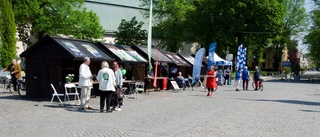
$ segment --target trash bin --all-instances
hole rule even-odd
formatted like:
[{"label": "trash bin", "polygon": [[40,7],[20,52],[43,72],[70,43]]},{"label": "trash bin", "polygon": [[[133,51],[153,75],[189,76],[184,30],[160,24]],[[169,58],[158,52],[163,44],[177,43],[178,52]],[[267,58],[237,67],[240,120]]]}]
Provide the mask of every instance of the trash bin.
[{"label": "trash bin", "polygon": [[167,85],[168,79],[167,78],[163,78],[163,90],[167,90]]}]

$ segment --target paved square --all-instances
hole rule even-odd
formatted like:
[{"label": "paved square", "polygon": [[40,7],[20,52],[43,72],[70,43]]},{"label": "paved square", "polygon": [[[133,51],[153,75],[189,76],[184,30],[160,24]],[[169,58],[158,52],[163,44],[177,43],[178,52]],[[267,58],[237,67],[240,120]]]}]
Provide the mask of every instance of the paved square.
[{"label": "paved square", "polygon": [[249,91],[244,91],[236,92],[234,85],[220,86],[214,97],[206,97],[206,92],[199,88],[195,91],[188,90],[177,93],[172,91],[160,92],[152,92],[148,95],[144,95],[144,99],[125,99],[122,111],[107,113],[99,113],[99,97],[91,99],[92,107],[96,109],[89,112],[82,112],[77,110],[78,106],[68,105],[65,107],[59,107],[57,102],[51,106],[49,101],[37,101],[23,100],[17,95],[13,95],[7,92],[3,92],[0,96],[1,111],[0,112],[0,136],[7,137],[58,137],[96,136],[149,137],[165,137],[169,136],[186,137],[199,137],[203,136],[230,137],[266,136],[293,137],[320,137],[320,84],[285,82],[277,80],[264,81],[264,91],[253,91],[251,85],[249,85]]}]

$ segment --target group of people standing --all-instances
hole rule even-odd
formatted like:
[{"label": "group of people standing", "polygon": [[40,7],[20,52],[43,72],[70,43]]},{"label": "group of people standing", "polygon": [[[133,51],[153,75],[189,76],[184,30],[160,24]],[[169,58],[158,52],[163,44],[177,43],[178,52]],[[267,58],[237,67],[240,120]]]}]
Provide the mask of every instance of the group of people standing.
[{"label": "group of people standing", "polygon": [[[207,96],[212,97],[214,96],[214,92],[217,87],[217,85],[223,83],[220,81],[217,81],[220,83],[217,83],[216,77],[217,78],[221,79],[222,75],[220,71],[219,71],[218,75],[215,71],[213,66],[211,66],[207,73],[207,77],[206,86],[208,90],[208,92]],[[250,73],[247,67],[246,65],[242,71],[241,71],[240,67],[236,72],[235,77],[235,81],[236,91],[240,91],[240,88],[241,78],[243,82],[242,83],[243,90],[248,90],[248,85],[250,78]],[[260,73],[258,68],[256,65],[253,78],[255,83],[255,89],[253,90],[258,90],[259,86],[260,78]],[[224,84],[224,85],[227,83],[230,76],[231,72],[228,67],[228,69],[225,71]]]},{"label": "group of people standing", "polygon": [[[236,73],[235,80],[236,87],[236,91],[240,91],[239,86],[240,88],[240,83],[241,83],[240,79],[242,79],[243,83],[242,82],[243,90],[248,90],[248,84],[250,80],[250,73],[247,67],[246,65],[243,70],[242,69],[242,73],[240,68],[239,67]],[[255,71],[253,77],[255,85],[255,89],[253,90],[258,90],[259,86],[260,78],[260,73],[257,65],[255,68]]]},{"label": "group of people standing", "polygon": [[[98,74],[95,79],[99,82],[100,102],[100,112],[104,112],[105,105],[106,103],[106,112],[109,113],[113,111],[113,110],[118,111],[122,110],[121,109],[122,103],[122,97],[120,96],[123,83],[123,77],[122,72],[117,62],[113,62],[113,70],[110,68],[108,62],[104,61],[101,64],[101,68],[98,73]],[[89,106],[89,102],[91,93],[92,80],[94,77],[91,72],[89,66],[90,62],[90,58],[85,56],[84,61],[80,66],[79,73],[79,85],[81,88],[81,99],[80,109],[86,111],[89,109],[93,109]],[[114,96],[115,97],[114,102],[110,102]],[[111,103],[114,103],[113,104],[112,109],[111,107]]]}]

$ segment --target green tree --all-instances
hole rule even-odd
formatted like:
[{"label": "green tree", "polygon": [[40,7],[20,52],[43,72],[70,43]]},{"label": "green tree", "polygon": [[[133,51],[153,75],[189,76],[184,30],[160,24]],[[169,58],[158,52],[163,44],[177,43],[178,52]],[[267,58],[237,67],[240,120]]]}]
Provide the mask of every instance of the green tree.
[{"label": "green tree", "polygon": [[319,41],[320,37],[320,12],[319,8],[313,11],[312,12],[312,23],[313,25],[309,31],[309,34],[305,36],[305,43],[310,45],[308,47],[309,52],[309,56],[313,62],[317,67],[320,67],[320,45]]},{"label": "green tree", "polygon": [[99,38],[105,34],[105,31],[101,25],[100,26],[99,18],[95,13],[91,11],[88,11],[85,9],[81,10],[79,10],[72,12],[71,16],[73,16],[73,20],[72,18],[70,22],[71,24],[73,21],[73,25],[69,25],[71,26],[71,28],[67,30],[71,32],[64,32],[67,34],[73,35],[74,37],[78,39],[89,40],[93,41]]},{"label": "green tree", "polygon": [[284,21],[283,31],[274,39],[274,44],[276,49],[275,56],[275,67],[278,68],[280,64],[281,60],[282,51],[285,45],[289,48],[290,48],[294,49],[296,45],[295,44],[293,39],[292,41],[292,37],[299,35],[299,33],[305,30],[307,26],[307,15],[306,11],[304,7],[305,3],[305,0],[286,0],[286,15]]},{"label": "green tree", "polygon": [[88,12],[83,6],[84,0],[14,0],[13,3],[15,16],[20,40],[29,45],[30,45],[30,35],[32,35],[39,39],[46,34],[53,35],[63,34],[66,35],[73,36],[77,38],[90,40],[99,38],[103,35],[104,31],[99,23],[98,17],[92,12]]},{"label": "green tree", "polygon": [[115,32],[115,38],[116,44],[118,44],[130,46],[146,44],[147,32],[146,30],[141,29],[143,24],[145,23],[141,22],[136,21],[136,17],[133,17],[130,21],[122,20],[118,28],[118,31]]},{"label": "green tree", "polygon": [[[208,48],[210,44],[214,41],[218,42],[217,50],[215,51],[224,53],[228,50],[234,50],[230,53],[236,53],[237,46],[242,42],[245,46],[260,47],[266,47],[269,40],[268,39],[275,37],[275,33],[282,31],[283,22],[285,13],[285,7],[284,0],[266,0],[262,1],[242,0],[196,0],[192,1],[188,0],[161,0],[154,6],[155,14],[159,22],[157,26],[160,32],[154,31],[156,35],[160,34],[164,41],[166,41],[166,46],[170,47],[170,49],[179,49],[182,42],[196,42],[201,43],[202,46]],[[149,0],[143,0],[144,4],[142,5],[148,7]],[[164,36],[167,31],[170,31],[171,36]],[[259,32],[257,33],[251,33],[253,32]],[[176,46],[175,48],[171,46]]]},{"label": "green tree", "polygon": [[12,59],[16,58],[16,37],[15,39],[16,27],[14,18],[14,14],[12,10],[12,6],[9,0],[0,0],[0,3],[2,3],[0,6],[0,42],[1,46],[0,53],[0,65],[3,67],[5,67],[10,64]]},{"label": "green tree", "polygon": [[[188,42],[192,41],[186,38],[187,34],[187,22],[186,24],[188,12],[193,11],[194,7],[190,1],[191,0],[157,0],[154,4],[153,10],[154,16],[154,21],[156,25],[153,30],[153,38],[160,39],[161,39],[161,43],[162,47],[169,51],[175,52],[178,50],[183,48],[183,42]],[[149,6],[150,0],[142,0],[143,2],[142,6],[150,8]]]}]

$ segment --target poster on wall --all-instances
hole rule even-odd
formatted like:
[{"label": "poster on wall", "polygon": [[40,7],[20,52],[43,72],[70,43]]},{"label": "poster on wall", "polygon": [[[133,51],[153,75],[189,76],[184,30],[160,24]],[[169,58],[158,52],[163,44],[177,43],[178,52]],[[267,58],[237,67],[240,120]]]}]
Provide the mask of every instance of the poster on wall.
[{"label": "poster on wall", "polygon": [[80,44],[87,49],[90,53],[96,57],[103,57],[99,52],[90,45],[86,44]]},{"label": "poster on wall", "polygon": [[187,64],[182,58],[177,55],[173,55],[174,57],[178,59],[181,63],[186,64]]},{"label": "poster on wall", "polygon": [[126,51],[128,54],[132,56],[135,60],[143,62],[147,62],[144,58],[139,55],[136,51]]},{"label": "poster on wall", "polygon": [[129,61],[136,61],[131,55],[127,54],[128,53],[123,50],[119,50],[119,52],[123,54],[124,58],[124,60]]},{"label": "poster on wall", "polygon": [[77,47],[70,42],[65,41],[61,41],[66,45],[66,47],[72,51],[76,56],[81,57],[85,57],[86,55],[80,51]]},{"label": "poster on wall", "polygon": [[170,54],[166,54],[168,57],[176,63],[179,63],[179,61],[174,57]]}]

